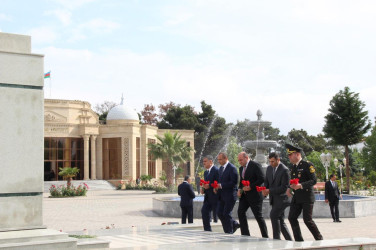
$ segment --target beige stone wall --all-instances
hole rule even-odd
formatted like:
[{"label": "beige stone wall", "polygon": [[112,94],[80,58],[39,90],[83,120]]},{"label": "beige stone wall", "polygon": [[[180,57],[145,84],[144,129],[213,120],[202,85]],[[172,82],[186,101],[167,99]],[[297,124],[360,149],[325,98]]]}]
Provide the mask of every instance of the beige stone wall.
[{"label": "beige stone wall", "polygon": [[[83,137],[88,134],[90,140],[95,141],[95,147],[91,149],[95,156],[95,175],[96,179],[103,179],[103,138],[121,138],[122,152],[122,178],[135,180],[137,178],[136,171],[136,137],[140,138],[141,151],[140,158],[140,175],[144,175],[148,174],[148,149],[147,147],[148,139],[153,139],[157,141],[156,135],[162,136],[167,130],[159,130],[156,126],[146,125],[142,125],[135,121],[120,120],[116,121],[112,121],[108,124],[99,124],[98,116],[91,108],[90,103],[83,101],[62,100],[52,99],[45,99],[45,107],[44,116],[45,122],[44,137]],[[171,130],[172,133],[177,132],[182,135],[182,138],[190,142],[191,147],[194,148],[194,130]],[[162,160],[156,160],[156,178],[159,179],[162,169]],[[193,165],[194,153],[192,153],[191,173],[193,173]],[[93,159],[84,158],[88,161],[93,161]]]}]

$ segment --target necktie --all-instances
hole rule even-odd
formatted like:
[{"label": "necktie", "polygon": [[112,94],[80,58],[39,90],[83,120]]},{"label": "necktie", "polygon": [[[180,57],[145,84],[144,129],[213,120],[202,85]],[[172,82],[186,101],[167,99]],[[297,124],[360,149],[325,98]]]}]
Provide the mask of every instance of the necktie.
[{"label": "necktie", "polygon": [[243,168],[242,175],[243,180],[244,178],[244,177],[246,170],[247,166],[244,166]]},{"label": "necktie", "polygon": [[225,167],[221,166],[219,172],[219,176],[221,179],[224,169],[224,168]]},{"label": "necktie", "polygon": [[277,168],[273,168],[273,180],[274,180],[276,169]]}]

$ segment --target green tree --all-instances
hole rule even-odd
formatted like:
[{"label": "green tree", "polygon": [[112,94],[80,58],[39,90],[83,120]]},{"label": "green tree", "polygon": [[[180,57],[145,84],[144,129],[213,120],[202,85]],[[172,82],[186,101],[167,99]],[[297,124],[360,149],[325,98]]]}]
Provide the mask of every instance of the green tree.
[{"label": "green tree", "polygon": [[287,136],[293,144],[297,145],[303,149],[304,153],[304,154],[308,156],[311,152],[315,151],[320,152],[326,149],[326,142],[323,135],[321,134],[320,134],[316,136],[308,135],[307,131],[300,129],[301,130],[292,129],[288,134]]},{"label": "green tree", "polygon": [[229,144],[226,151],[227,151],[228,159],[230,162],[239,167],[238,160],[238,154],[243,151],[242,147],[239,145],[235,137],[231,136],[229,140]]},{"label": "green tree", "polygon": [[349,146],[360,142],[371,127],[371,123],[368,117],[368,111],[364,110],[365,104],[359,98],[359,94],[350,91],[349,87],[345,87],[344,90],[340,90],[332,99],[330,103],[329,113],[325,117],[326,123],[323,129],[325,137],[332,138],[334,143],[345,147],[346,167],[346,182],[347,190],[350,191]]},{"label": "green tree", "polygon": [[366,138],[365,140],[365,144],[362,150],[362,157],[364,162],[364,166],[367,173],[369,173],[373,170],[374,171],[376,171],[376,125],[375,125],[372,130],[371,135]]},{"label": "green tree", "polygon": [[147,145],[154,159],[166,159],[168,164],[167,173],[168,185],[172,185],[173,175],[173,167],[178,165],[187,161],[191,161],[191,153],[193,149],[187,145],[186,140],[180,138],[182,137],[176,133],[172,134],[170,132],[166,132],[163,137],[157,135],[158,143],[151,143]]}]

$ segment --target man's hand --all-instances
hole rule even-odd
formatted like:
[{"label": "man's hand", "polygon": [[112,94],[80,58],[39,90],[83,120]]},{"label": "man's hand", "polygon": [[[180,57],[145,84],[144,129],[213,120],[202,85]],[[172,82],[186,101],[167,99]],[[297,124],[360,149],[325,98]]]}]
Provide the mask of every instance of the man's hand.
[{"label": "man's hand", "polygon": [[200,193],[203,194],[204,194],[204,191],[201,187],[200,189]]},{"label": "man's hand", "polygon": [[325,199],[325,203],[329,203],[328,199]]},{"label": "man's hand", "polygon": [[240,199],[241,195],[241,190],[239,189],[237,193],[237,195]]},{"label": "man's hand", "polygon": [[210,185],[209,187],[209,184],[204,184],[203,188],[204,186],[204,189],[209,189]]},{"label": "man's hand", "polygon": [[302,189],[302,185],[300,183],[298,184],[294,184],[290,185],[291,188],[295,190],[300,189]]},{"label": "man's hand", "polygon": [[222,189],[221,183],[218,183],[218,188],[216,189]]},{"label": "man's hand", "polygon": [[263,197],[264,196],[270,195],[268,194],[270,193],[269,189],[264,189],[266,190],[262,190]]},{"label": "man's hand", "polygon": [[243,189],[243,191],[250,191],[251,189],[251,187],[249,186],[245,186],[241,189]]},{"label": "man's hand", "polygon": [[292,197],[291,191],[289,187],[286,191],[286,195],[289,197]]}]

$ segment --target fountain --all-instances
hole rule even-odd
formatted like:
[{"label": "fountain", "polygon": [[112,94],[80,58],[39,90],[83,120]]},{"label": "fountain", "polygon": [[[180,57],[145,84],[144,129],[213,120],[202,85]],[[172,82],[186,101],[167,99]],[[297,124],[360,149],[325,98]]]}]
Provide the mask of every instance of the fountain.
[{"label": "fountain", "polygon": [[272,148],[277,146],[277,142],[272,140],[264,140],[265,137],[263,131],[265,126],[270,126],[271,122],[262,120],[262,113],[259,109],[256,114],[258,118],[257,121],[251,121],[250,124],[252,128],[254,128],[257,136],[256,140],[249,141],[245,141],[244,143],[244,147],[250,149],[255,149],[256,151],[256,155],[254,160],[262,165],[264,173],[266,172],[267,162],[267,158],[266,154],[268,148]]}]

